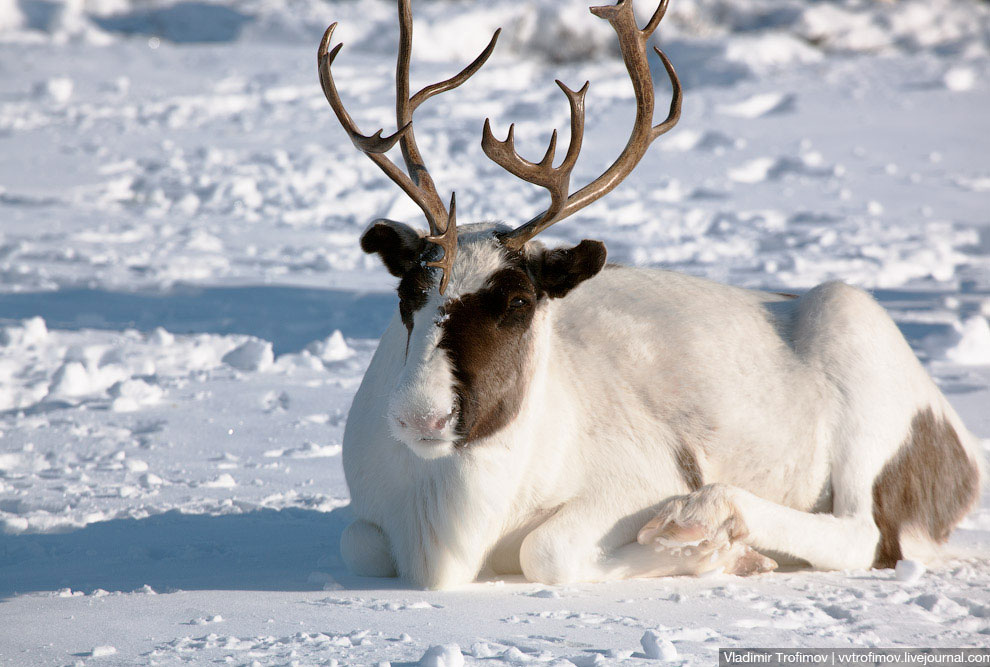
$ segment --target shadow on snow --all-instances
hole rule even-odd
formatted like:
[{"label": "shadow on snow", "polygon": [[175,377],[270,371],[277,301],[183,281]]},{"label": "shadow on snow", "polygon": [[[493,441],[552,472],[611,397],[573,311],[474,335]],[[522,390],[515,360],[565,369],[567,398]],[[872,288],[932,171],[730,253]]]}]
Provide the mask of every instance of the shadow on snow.
[{"label": "shadow on snow", "polygon": [[[227,6],[192,0],[161,7],[142,9],[110,15],[87,14],[88,19],[105,31],[130,35],[156,36],[177,43],[207,43],[230,42],[237,39],[244,25],[252,21],[253,17]],[[30,29],[48,32],[53,31],[64,18],[66,3],[53,0],[17,0],[17,4]]]},{"label": "shadow on snow", "polygon": [[226,6],[201,2],[180,2],[173,5],[108,16],[92,16],[91,20],[106,31],[134,35],[158,36],[176,43],[206,43],[229,42],[236,40],[245,24],[253,18]]},{"label": "shadow on snow", "polygon": [[338,328],[346,337],[377,339],[385,329],[396,307],[396,298],[393,292],[358,292],[287,287],[261,286],[221,288],[203,288],[182,286],[165,293],[126,293],[87,289],[73,289],[42,293],[0,294],[0,319],[22,319],[37,316],[44,318],[49,329],[77,330],[83,328],[112,330],[135,329],[146,332],[162,327],[173,333],[247,334],[271,341],[276,354],[301,351],[309,342],[325,338]]},{"label": "shadow on snow", "polygon": [[158,593],[186,590],[319,591],[329,587],[350,589],[404,587],[398,579],[366,579],[349,575],[339,556],[339,536],[352,517],[347,507],[328,512],[300,509],[260,509],[239,514],[219,515],[192,515],[173,511],[141,519],[120,519],[90,524],[80,529],[58,534],[0,535],[0,600],[19,594],[68,588],[88,593],[101,589],[111,592],[136,590],[148,585]]}]

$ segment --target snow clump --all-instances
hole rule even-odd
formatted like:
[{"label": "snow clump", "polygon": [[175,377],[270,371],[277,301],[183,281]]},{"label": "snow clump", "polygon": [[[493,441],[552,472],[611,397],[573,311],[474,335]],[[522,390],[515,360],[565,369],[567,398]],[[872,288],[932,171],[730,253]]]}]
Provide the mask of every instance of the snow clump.
[{"label": "snow clump", "polygon": [[462,653],[458,645],[454,644],[436,645],[429,648],[424,654],[418,663],[422,667],[463,667],[465,661]]},{"label": "snow clump", "polygon": [[990,365],[990,325],[985,317],[975,316],[968,319],[957,327],[959,341],[945,351],[945,356],[948,360],[959,364],[974,365]]},{"label": "snow clump", "polygon": [[895,576],[897,580],[906,583],[913,583],[919,580],[924,574],[926,569],[924,565],[918,561],[908,560],[900,560],[896,562],[895,571]]},{"label": "snow clump", "polygon": [[48,335],[47,327],[44,319],[39,316],[24,320],[15,325],[0,328],[0,346],[13,347],[29,347],[38,345],[44,342]]},{"label": "snow clump", "polygon": [[347,344],[340,330],[335,330],[328,338],[310,343],[305,350],[325,362],[334,362],[343,360],[351,357],[356,353]]},{"label": "snow clump", "polygon": [[956,67],[947,71],[943,77],[943,81],[947,89],[956,92],[962,92],[970,90],[974,87],[977,79],[976,74],[973,69],[966,67]]},{"label": "snow clump", "polygon": [[222,361],[232,367],[244,371],[255,371],[264,370],[272,366],[274,359],[272,342],[254,339],[246,342],[237,347],[222,357]]},{"label": "snow clump", "polygon": [[144,407],[157,404],[164,395],[164,391],[160,386],[149,384],[141,379],[128,379],[115,384],[108,390],[108,394],[114,398],[110,408],[116,412],[134,412]]},{"label": "snow clump", "polygon": [[678,655],[677,650],[671,641],[662,637],[656,630],[647,630],[642,637],[640,641],[645,654],[648,658],[666,661],[671,661],[676,659]]}]

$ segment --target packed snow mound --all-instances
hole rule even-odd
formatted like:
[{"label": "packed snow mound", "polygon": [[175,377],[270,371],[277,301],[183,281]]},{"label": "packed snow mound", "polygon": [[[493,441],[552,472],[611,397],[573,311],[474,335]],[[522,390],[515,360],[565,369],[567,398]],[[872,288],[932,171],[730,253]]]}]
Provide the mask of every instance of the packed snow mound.
[{"label": "packed snow mound", "polygon": [[924,576],[926,569],[923,563],[912,560],[900,560],[896,562],[895,571],[895,576],[897,580],[907,584],[912,584],[917,582]]},{"label": "packed snow mound", "polygon": [[[86,343],[76,343],[80,336],[49,332],[42,318],[36,317],[0,327],[0,369],[8,372],[0,373],[0,410],[23,410],[42,405],[87,404],[105,407],[117,412],[131,412],[156,404],[167,395],[167,387],[174,378],[197,372],[217,370],[225,365],[244,371],[257,371],[272,368],[273,362],[272,343],[243,336],[189,335],[177,337],[160,328],[146,335],[132,330],[119,335],[95,333]],[[290,367],[300,355],[287,355],[281,362]],[[338,344],[347,345],[341,338]]]},{"label": "packed snow mound", "polygon": [[312,342],[305,350],[328,364],[350,358],[355,354],[354,350],[348,346],[341,331],[337,330],[326,339]]},{"label": "packed snow mound", "polygon": [[465,663],[464,658],[459,646],[455,644],[448,645],[438,645],[430,647],[417,664],[421,667],[462,667]]},{"label": "packed snow mound", "polygon": [[990,326],[986,317],[978,316],[973,316],[957,326],[955,343],[945,351],[945,358],[955,363],[970,365],[990,365]]},{"label": "packed snow mound", "polygon": [[274,358],[272,345],[269,341],[253,340],[248,340],[223,356],[222,361],[234,368],[245,371],[254,371],[267,369],[273,364]]},{"label": "packed snow mound", "polygon": [[[739,45],[732,45],[719,55],[728,63],[752,57],[761,62],[813,58],[816,51],[859,53],[935,51],[973,57],[988,53],[990,6],[973,0],[904,0],[897,2],[846,0],[813,3],[796,0],[674,0],[663,25],[664,43],[683,48],[717,36],[738,35],[747,38]],[[350,43],[360,46],[363,39],[395,34],[394,4],[385,0],[329,4],[319,0],[280,2],[269,0],[219,1],[203,0],[0,0],[0,41],[80,40],[98,43],[135,36],[185,43],[248,41],[315,41],[330,22],[338,20]],[[440,61],[473,58],[497,27],[505,28],[503,40],[513,52],[554,62],[597,59],[618,53],[611,30],[588,12],[587,0],[533,0],[521,3],[451,3],[434,0],[416,3],[417,56]],[[653,0],[636,0],[637,13],[644,23],[657,5]]]},{"label": "packed snow mound", "polygon": [[12,325],[0,327],[0,346],[16,348],[22,347],[29,348],[43,344],[48,337],[48,330],[44,319],[40,317],[34,317]]},{"label": "packed snow mound", "polygon": [[[56,532],[122,517],[146,517],[181,507],[183,511],[241,512],[252,507],[302,506],[328,512],[344,501],[304,490],[316,477],[326,478],[326,461],[339,461],[343,423],[342,403],[335,396],[352,394],[370,357],[371,345],[345,340],[339,331],[316,344],[327,360],[305,351],[281,354],[273,360],[272,343],[244,335],[174,334],[159,327],[150,332],[48,329],[43,318],[37,317],[0,325],[0,495],[0,535]],[[261,423],[274,428],[279,438],[258,438],[254,454],[228,452],[229,442],[254,434]],[[188,460],[176,467],[169,462],[169,451],[198,441],[205,449],[198,465]],[[295,483],[275,493],[267,485],[291,471],[297,469]],[[187,504],[190,489],[200,498],[217,498],[217,504]],[[250,503],[232,504],[227,496],[236,489],[242,498],[252,496]],[[68,410],[82,417],[73,423],[55,416]],[[335,407],[326,413],[328,396]],[[15,423],[23,427],[14,432],[8,427]]]},{"label": "packed snow mound", "polygon": [[670,640],[665,638],[658,632],[654,630],[647,630],[641,638],[641,643],[643,651],[647,658],[659,660],[666,662],[672,661],[676,659],[678,655],[676,648]]}]

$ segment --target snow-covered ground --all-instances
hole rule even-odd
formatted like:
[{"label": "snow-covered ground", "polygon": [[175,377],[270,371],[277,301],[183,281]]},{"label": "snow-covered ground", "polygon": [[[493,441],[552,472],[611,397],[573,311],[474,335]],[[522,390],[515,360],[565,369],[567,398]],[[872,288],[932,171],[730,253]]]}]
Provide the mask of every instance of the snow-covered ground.
[{"label": "snow-covered ground", "polygon": [[[887,571],[785,572],[745,579],[723,576],[549,588],[510,578],[437,594],[410,590],[400,581],[352,578],[336,553],[349,502],[338,455],[347,408],[395,303],[390,276],[358,249],[357,238],[369,219],[383,216],[420,222],[415,207],[345,140],[317,85],[314,56],[320,33],[334,19],[347,46],[334,67],[342,94],[364,130],[390,126],[396,23],[389,2],[274,1],[0,0],[0,661],[4,664],[398,664],[418,661],[431,646],[457,644],[466,663],[639,664],[658,642],[639,643],[648,629],[672,643],[674,664],[713,665],[717,646],[987,646],[990,642],[990,496],[962,525],[950,542],[955,559],[916,578]],[[890,312],[972,430],[990,445],[990,4],[974,0],[803,2],[796,0],[673,0],[660,39],[686,84],[683,119],[617,192],[545,234],[550,243],[602,238],[614,261],[671,268],[746,286],[797,291],[834,277],[871,289]],[[457,190],[460,218],[522,220],[543,206],[545,194],[502,173],[480,150],[481,122],[490,115],[499,137],[514,120],[519,150],[536,158],[555,127],[567,132],[567,106],[552,78],[576,86],[591,78],[585,148],[574,179],[592,179],[615,156],[631,119],[631,92],[607,27],[572,0],[434,2],[418,2],[414,86],[447,76],[476,54],[498,24],[507,29],[493,59],[467,86],[427,103],[417,114],[417,136],[441,190]],[[459,664],[457,650],[428,655],[434,664]]]}]

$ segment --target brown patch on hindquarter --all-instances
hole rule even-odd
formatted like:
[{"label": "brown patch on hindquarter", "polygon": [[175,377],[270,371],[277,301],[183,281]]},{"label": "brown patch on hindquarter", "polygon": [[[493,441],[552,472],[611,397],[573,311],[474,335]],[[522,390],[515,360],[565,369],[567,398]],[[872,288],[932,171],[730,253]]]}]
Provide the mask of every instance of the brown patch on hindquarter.
[{"label": "brown patch on hindquarter", "polygon": [[979,488],[979,470],[969,458],[954,428],[944,419],[938,419],[930,407],[914,416],[908,437],[895,456],[885,465],[873,486],[873,514],[880,536],[873,566],[879,568],[893,567],[903,556],[899,538],[902,530],[909,527],[924,531],[934,542],[945,542],[955,524],[962,519],[977,499]]}]

